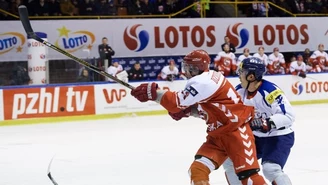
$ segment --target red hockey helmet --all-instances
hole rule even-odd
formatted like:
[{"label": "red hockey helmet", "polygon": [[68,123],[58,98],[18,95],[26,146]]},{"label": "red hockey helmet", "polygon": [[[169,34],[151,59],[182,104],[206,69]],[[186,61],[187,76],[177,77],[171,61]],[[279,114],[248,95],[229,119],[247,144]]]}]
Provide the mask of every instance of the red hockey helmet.
[{"label": "red hockey helmet", "polygon": [[198,50],[194,50],[186,55],[184,58],[183,65],[187,79],[200,74],[203,72],[205,72],[209,71],[209,65],[211,61],[211,60],[208,54],[205,50],[199,49]]}]

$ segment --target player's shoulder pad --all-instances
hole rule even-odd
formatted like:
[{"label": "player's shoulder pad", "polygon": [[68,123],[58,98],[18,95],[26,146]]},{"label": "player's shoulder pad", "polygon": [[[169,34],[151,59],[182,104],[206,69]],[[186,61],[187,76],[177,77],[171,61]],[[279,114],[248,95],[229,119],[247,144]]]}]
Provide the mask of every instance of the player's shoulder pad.
[{"label": "player's shoulder pad", "polygon": [[[263,79],[260,89],[263,93],[263,91],[268,93],[269,94],[265,96],[265,100],[266,100],[268,104],[272,104],[275,100],[276,99],[283,94],[285,93],[279,88],[278,87],[278,86],[271,82],[264,80]],[[265,92],[264,94],[266,94]]]}]

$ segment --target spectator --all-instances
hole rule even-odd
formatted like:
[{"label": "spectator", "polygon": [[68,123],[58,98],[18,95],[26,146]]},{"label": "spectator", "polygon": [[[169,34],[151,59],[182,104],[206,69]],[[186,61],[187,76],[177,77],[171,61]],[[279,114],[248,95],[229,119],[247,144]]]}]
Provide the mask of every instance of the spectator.
[{"label": "spectator", "polygon": [[[114,61],[111,66],[107,69],[107,73],[108,73],[113,76],[115,76],[122,71],[119,67],[119,65],[118,61]],[[109,78],[106,80],[113,82],[113,80]]]},{"label": "spectator", "polygon": [[[1,9],[8,12],[10,11],[9,7],[9,3],[5,0],[0,0],[0,9]],[[8,15],[4,13],[0,12],[0,20],[4,20],[8,19]]]},{"label": "spectator", "polygon": [[246,48],[243,50],[243,54],[238,57],[237,64],[236,62],[237,67],[240,65],[241,61],[245,59],[245,58],[249,58],[253,56],[249,54],[251,53],[250,52],[248,48]]},{"label": "spectator", "polygon": [[25,68],[19,65],[15,65],[12,70],[12,73],[10,79],[11,79],[10,84],[11,85],[28,85],[31,81],[30,76],[29,78],[28,72]]},{"label": "spectator", "polygon": [[46,0],[35,0],[34,7],[33,6],[34,11],[32,12],[34,12],[34,16],[49,16],[49,6],[47,2],[44,1]]},{"label": "spectator", "polygon": [[22,6],[22,4],[21,0],[11,0],[10,7],[10,13],[12,13],[16,15],[19,15],[18,10],[18,8],[21,4]]},{"label": "spectator", "polygon": [[315,13],[313,9],[313,5],[312,0],[305,0],[305,7],[306,13],[311,13],[309,14],[314,13]]},{"label": "spectator", "polygon": [[112,57],[115,53],[115,51],[107,44],[108,40],[106,37],[103,37],[102,40],[102,45],[101,43],[98,47],[98,50],[102,64],[101,62],[101,66],[104,66],[104,62],[107,58],[108,62],[108,66],[110,66],[112,62]]},{"label": "spectator", "polygon": [[177,0],[166,0],[165,10],[165,14],[169,14],[174,13],[178,11],[177,6]]},{"label": "spectator", "polygon": [[235,54],[231,52],[231,48],[230,48],[229,44],[224,44],[223,51],[219,52],[215,59],[214,60],[214,70],[221,72],[224,76],[236,75],[237,66],[236,63],[236,58]]},{"label": "spectator", "polygon": [[109,10],[110,8],[109,3],[105,0],[99,0],[99,1],[96,5],[97,10],[96,11],[97,14],[100,15],[107,15],[109,14]]},{"label": "spectator", "polygon": [[263,48],[262,46],[258,48],[258,53],[256,53],[252,56],[255,57],[260,58],[264,63],[267,67],[268,63],[268,57],[264,52],[264,46]]},{"label": "spectator", "polygon": [[114,3],[113,0],[111,0],[109,3],[108,15],[117,15],[117,10],[115,6],[114,7]]},{"label": "spectator", "polygon": [[57,0],[50,0],[48,4],[48,11],[50,12],[48,12],[50,16],[61,16],[60,4],[59,3]]},{"label": "spectator", "polygon": [[96,8],[94,1],[86,0],[84,0],[84,2],[80,4],[79,11],[80,9],[80,14],[83,15],[93,15],[97,12],[95,12]]},{"label": "spectator", "polygon": [[144,15],[152,15],[154,11],[154,9],[153,4],[148,1],[150,0],[144,0],[140,2],[141,10],[142,11]]},{"label": "spectator", "polygon": [[222,51],[224,51],[224,45],[226,45],[226,43],[229,47],[230,52],[235,53],[236,51],[234,44],[230,43],[230,38],[227,36],[224,37],[224,42],[221,46]]},{"label": "spectator", "polygon": [[325,9],[323,9],[325,5],[323,3],[321,0],[313,0],[316,2],[313,2],[312,7],[314,12],[317,13],[324,13],[323,10]]},{"label": "spectator", "polygon": [[154,14],[165,14],[167,12],[165,2],[164,4],[163,0],[157,0],[155,6],[155,10]]},{"label": "spectator", "polygon": [[268,3],[253,3],[252,5],[251,12],[251,16],[254,17],[266,17],[266,12],[268,7],[268,9],[270,8]]},{"label": "spectator", "polygon": [[311,52],[309,48],[306,48],[303,55],[303,59],[306,65],[307,64],[308,65],[309,64],[309,60],[311,55]]},{"label": "spectator", "polygon": [[283,54],[278,51],[280,50],[276,47],[275,49],[274,47],[273,53],[268,56],[268,62],[269,62],[267,67],[268,69],[268,73],[271,74],[285,74],[286,72],[286,63]]},{"label": "spectator", "polygon": [[89,73],[87,69],[83,69],[80,75],[77,80],[79,82],[90,82]]},{"label": "spectator", "polygon": [[78,0],[72,0],[71,2],[74,7],[73,14],[76,15],[80,15],[79,10],[79,4]]},{"label": "spectator", "polygon": [[313,71],[311,72],[315,72],[328,71],[328,55],[324,50],[324,46],[323,44],[319,44],[318,46],[318,50],[314,51],[309,60],[311,65],[313,69]]},{"label": "spectator", "polygon": [[64,16],[73,16],[74,14],[74,8],[75,8],[73,4],[69,1],[71,0],[61,0],[60,7],[61,11]]},{"label": "spectator", "polygon": [[202,9],[200,2],[197,0],[195,0],[195,4],[196,3],[190,11],[189,14],[191,15],[188,15],[192,18],[200,18],[201,16],[201,7]]},{"label": "spectator", "polygon": [[179,76],[179,71],[177,67],[176,68],[174,60],[171,60],[168,65],[162,68],[161,72],[158,77],[159,77],[160,80],[163,80],[172,81],[177,77]]},{"label": "spectator", "polygon": [[133,15],[143,15],[144,13],[142,9],[142,7],[139,0],[136,0],[134,5],[133,6],[131,11]]},{"label": "spectator", "polygon": [[129,77],[128,77],[130,81],[139,81],[144,79],[143,74],[144,73],[142,68],[141,67],[139,62],[136,62],[133,67],[133,68],[128,71],[128,73]]},{"label": "spectator", "polygon": [[291,62],[290,67],[290,72],[292,75],[296,75],[301,77],[304,78],[306,77],[306,64],[304,63],[302,55],[298,55],[297,57],[297,61],[295,61]]}]

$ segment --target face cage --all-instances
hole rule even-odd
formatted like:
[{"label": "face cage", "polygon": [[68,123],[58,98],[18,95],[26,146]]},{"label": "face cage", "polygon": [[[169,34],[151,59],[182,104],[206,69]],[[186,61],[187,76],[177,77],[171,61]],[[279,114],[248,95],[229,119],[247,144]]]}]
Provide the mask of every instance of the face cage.
[{"label": "face cage", "polygon": [[200,70],[199,69],[197,66],[190,64],[188,64],[184,61],[182,64],[182,68],[183,68],[187,77],[190,76],[188,77],[192,77],[198,75],[199,75]]}]

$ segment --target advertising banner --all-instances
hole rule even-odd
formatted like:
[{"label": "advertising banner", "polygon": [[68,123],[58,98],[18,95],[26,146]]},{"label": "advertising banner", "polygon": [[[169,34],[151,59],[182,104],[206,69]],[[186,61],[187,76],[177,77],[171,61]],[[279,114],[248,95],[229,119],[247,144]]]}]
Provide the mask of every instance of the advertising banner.
[{"label": "advertising banner", "polygon": [[[46,83],[46,63],[47,59],[48,47],[32,38],[28,38],[28,73],[31,80],[30,85],[41,85]],[[47,35],[44,33],[37,32],[36,34],[41,38],[45,40],[47,40]]]},{"label": "advertising banner", "polygon": [[94,86],[63,86],[59,87],[48,87],[34,88],[6,89],[2,90],[3,92],[4,116],[4,120],[18,119],[23,118],[53,117],[62,116],[87,115],[95,114],[94,90]]},{"label": "advertising banner", "polygon": [[[6,89],[0,90],[0,97],[3,101],[0,101],[0,120],[7,120],[27,118],[50,117],[85,115],[94,115],[124,113],[130,113],[156,111],[165,109],[159,104],[152,101],[141,103],[130,95],[130,90],[119,84],[111,83],[109,84],[99,84],[87,86],[60,86],[52,87],[24,88]],[[324,74],[310,74],[304,79],[297,76],[289,75],[269,76],[265,76],[264,79],[268,80],[279,86],[290,102],[328,101],[328,73]],[[184,89],[187,81],[183,80],[170,82],[166,81],[157,81],[160,88],[164,90],[178,91]],[[239,78],[227,78],[235,87],[240,83]],[[132,82],[131,86],[137,86],[142,82]]]},{"label": "advertising banner", "polygon": [[[327,43],[328,39],[328,25],[316,23],[321,22],[327,22],[328,18],[324,17],[306,18],[292,18],[227,18],[199,19],[133,19],[83,20],[63,20],[41,21],[32,21],[31,23],[35,31],[47,33],[49,42],[50,42],[75,55],[81,58],[86,58],[89,54],[86,50],[89,50],[91,57],[99,57],[98,47],[103,37],[107,37],[109,44],[115,51],[115,57],[136,57],[161,56],[184,55],[194,49],[199,48],[206,50],[211,54],[215,54],[221,51],[221,45],[224,41],[224,36],[228,36],[237,49],[237,53],[241,53],[244,48],[249,48],[252,53],[256,52],[260,46],[264,47],[266,52],[271,52],[274,47],[278,47],[281,52],[291,52],[304,51],[307,47],[312,50],[316,49],[319,43]],[[0,32],[0,61],[26,60],[27,55],[26,36],[20,21],[8,21],[7,26],[2,28]],[[67,57],[49,49],[49,59],[62,59]]]}]

